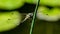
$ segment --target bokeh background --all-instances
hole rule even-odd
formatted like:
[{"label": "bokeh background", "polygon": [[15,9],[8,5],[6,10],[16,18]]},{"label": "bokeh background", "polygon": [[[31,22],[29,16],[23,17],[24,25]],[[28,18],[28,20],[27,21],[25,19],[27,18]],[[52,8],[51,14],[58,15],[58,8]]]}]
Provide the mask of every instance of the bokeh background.
[{"label": "bokeh background", "polygon": [[[59,21],[55,22],[49,22],[41,20],[38,20],[37,17],[34,25],[33,34],[60,34],[60,22]],[[30,30],[31,22],[32,22],[32,18],[27,19],[25,22],[22,23],[17,27],[9,31],[4,32],[0,32],[0,34],[29,34]],[[25,17],[26,16],[22,14],[24,13],[30,13],[34,12],[34,10],[36,6],[37,5],[33,4],[25,3],[25,5],[18,9],[15,10],[21,11],[20,12],[23,16],[23,20]]]}]

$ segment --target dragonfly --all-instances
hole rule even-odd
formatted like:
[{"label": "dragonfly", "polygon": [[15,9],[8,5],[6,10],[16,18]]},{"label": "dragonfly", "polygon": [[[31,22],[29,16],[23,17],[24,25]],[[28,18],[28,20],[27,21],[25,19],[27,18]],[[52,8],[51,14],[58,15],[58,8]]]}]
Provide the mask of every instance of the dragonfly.
[{"label": "dragonfly", "polygon": [[40,0],[37,0],[35,11],[32,13],[28,13],[25,18],[21,23],[22,23],[28,19],[28,18],[33,17],[30,30],[30,34],[32,34],[33,29],[36,16],[39,4]]}]

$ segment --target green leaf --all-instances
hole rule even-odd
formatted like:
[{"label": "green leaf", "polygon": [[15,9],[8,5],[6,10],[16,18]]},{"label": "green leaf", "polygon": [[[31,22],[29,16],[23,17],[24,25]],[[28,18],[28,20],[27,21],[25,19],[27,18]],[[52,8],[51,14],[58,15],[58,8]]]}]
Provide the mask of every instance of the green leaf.
[{"label": "green leaf", "polygon": [[19,8],[24,5],[24,0],[0,0],[0,9],[11,10]]},{"label": "green leaf", "polygon": [[17,11],[9,11],[11,12],[7,11],[9,12],[0,12],[0,32],[7,31],[12,29],[19,25],[21,21],[21,14]]}]

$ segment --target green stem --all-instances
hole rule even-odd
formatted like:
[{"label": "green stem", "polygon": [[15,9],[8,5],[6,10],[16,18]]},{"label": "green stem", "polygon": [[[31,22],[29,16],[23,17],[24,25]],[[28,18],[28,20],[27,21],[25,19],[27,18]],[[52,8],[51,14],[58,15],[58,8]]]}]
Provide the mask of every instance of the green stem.
[{"label": "green stem", "polygon": [[32,34],[34,25],[37,12],[37,11],[39,4],[40,0],[37,1],[39,2],[37,2],[35,10],[33,14],[33,17],[30,30],[30,34]]}]

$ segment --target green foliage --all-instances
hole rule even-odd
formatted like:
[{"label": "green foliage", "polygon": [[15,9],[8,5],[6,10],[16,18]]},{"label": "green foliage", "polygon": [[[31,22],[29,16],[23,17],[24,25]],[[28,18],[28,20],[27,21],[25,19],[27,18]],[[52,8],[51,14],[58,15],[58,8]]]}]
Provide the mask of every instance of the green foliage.
[{"label": "green foliage", "polygon": [[0,12],[0,32],[7,31],[12,29],[19,25],[21,21],[21,14],[17,11],[9,11],[11,12],[7,11],[9,12]]},{"label": "green foliage", "polygon": [[0,0],[0,9],[11,10],[19,8],[24,5],[24,0]]}]

